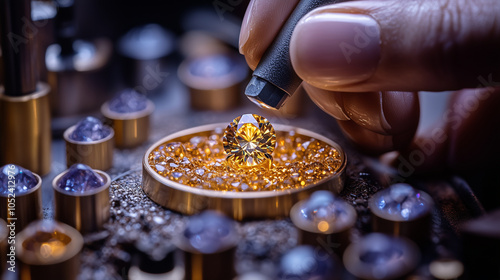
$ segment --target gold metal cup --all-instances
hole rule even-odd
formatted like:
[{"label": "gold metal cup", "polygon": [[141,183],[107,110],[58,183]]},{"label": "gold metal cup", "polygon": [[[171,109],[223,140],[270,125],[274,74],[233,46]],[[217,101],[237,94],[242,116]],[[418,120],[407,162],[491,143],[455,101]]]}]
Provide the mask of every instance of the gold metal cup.
[{"label": "gold metal cup", "polygon": [[195,136],[208,136],[214,129],[227,126],[227,124],[218,123],[188,129],[170,135],[153,144],[147,151],[143,159],[143,176],[142,187],[145,193],[155,202],[167,208],[184,214],[191,215],[208,209],[217,210],[236,220],[276,218],[288,217],[291,208],[295,203],[308,197],[313,192],[317,190],[329,190],[338,194],[343,188],[345,178],[346,156],[340,146],[331,140],[321,135],[307,130],[284,125],[273,125],[276,131],[286,131],[295,130],[298,135],[302,135],[320,140],[335,148],[339,151],[342,160],[342,164],[337,173],[316,183],[297,189],[282,191],[238,192],[227,192],[208,190],[195,188],[172,181],[160,175],[151,168],[148,163],[148,156],[155,148],[163,143],[176,139],[176,141],[186,141]]},{"label": "gold metal cup", "polygon": [[[26,192],[18,194],[15,194],[15,200],[12,202],[12,198],[7,195],[0,195],[0,218],[5,220],[7,222],[15,222],[16,227],[15,228],[16,233],[21,231],[31,222],[42,218],[42,180],[38,174],[32,173],[37,179],[38,184]],[[9,211],[9,208],[14,208],[14,211]]]},{"label": "gold metal cup", "polygon": [[[65,224],[54,221],[42,220],[31,224],[16,236],[16,251],[17,257],[20,263],[20,279],[38,280],[53,279],[63,279],[68,280],[77,279],[80,268],[80,252],[83,246],[83,239],[80,233],[73,228]],[[63,239],[67,244],[61,249],[60,245],[53,245],[49,243],[42,244],[39,250],[30,246],[34,237],[37,237],[38,242],[42,242],[46,235],[53,235],[52,241],[55,239],[59,240]]]},{"label": "gold metal cup", "polygon": [[76,163],[82,163],[87,165],[94,169],[103,170],[107,170],[111,168],[113,164],[114,136],[114,131],[112,128],[110,135],[100,140],[88,142],[82,141],[76,141],[71,139],[70,136],[76,127],[75,125],[68,128],[63,134],[66,144],[66,162],[68,168]]},{"label": "gold metal cup", "polygon": [[179,79],[189,88],[191,107],[197,110],[203,110],[222,111],[232,109],[238,106],[240,102],[241,91],[243,87],[243,81],[247,78],[248,69],[244,61],[241,64],[239,59],[235,59],[232,55],[222,53],[218,55],[223,55],[233,60],[234,66],[230,72],[221,76],[211,77],[204,77],[195,75],[190,71],[193,61],[199,59],[203,59],[203,57],[197,57],[185,60],[179,67],[178,72]]},{"label": "gold metal cup", "polygon": [[48,94],[50,89],[47,84],[39,82],[37,85],[37,90],[33,93],[23,96],[14,97],[5,95],[4,88],[0,85],[0,165],[11,163],[22,166],[34,172],[43,176],[50,172],[51,164],[51,134],[49,100]]},{"label": "gold metal cup", "polygon": [[54,178],[52,184],[54,191],[55,211],[55,219],[71,226],[75,228],[82,233],[86,233],[98,231],[102,229],[104,224],[109,220],[110,214],[110,207],[109,188],[111,181],[109,175],[102,171],[98,170],[93,170],[105,179],[105,184],[99,188],[83,193],[74,193],[66,192],[57,187],[58,181],[69,171],[65,171]]},{"label": "gold metal cup", "polygon": [[101,112],[110,122],[115,134],[115,144],[117,148],[133,148],[147,141],[149,137],[150,127],[150,117],[154,110],[154,104],[149,100],[147,100],[147,105],[145,109],[138,112],[128,113],[117,113],[109,109],[109,103],[107,102],[102,105]]},{"label": "gold metal cup", "polygon": [[350,230],[355,225],[357,218],[356,210],[350,205],[343,201],[346,218],[343,221],[335,219],[331,221],[320,221],[317,226],[313,221],[307,220],[301,217],[302,215],[301,211],[304,207],[307,201],[300,201],[293,206],[290,212],[290,217],[294,226],[298,228],[299,232],[299,240],[300,244],[309,245],[322,248],[327,252],[334,252],[341,255],[350,243]]}]

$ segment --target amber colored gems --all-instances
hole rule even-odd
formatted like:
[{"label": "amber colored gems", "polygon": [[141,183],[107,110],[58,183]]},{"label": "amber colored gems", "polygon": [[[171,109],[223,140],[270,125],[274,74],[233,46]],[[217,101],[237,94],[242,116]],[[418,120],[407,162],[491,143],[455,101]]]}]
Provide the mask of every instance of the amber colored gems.
[{"label": "amber colored gems", "polygon": [[54,231],[50,233],[48,232],[38,232],[33,236],[25,240],[22,244],[25,250],[31,251],[35,253],[41,259],[56,259],[62,255],[66,252],[66,247],[71,241],[70,237],[62,233]]},{"label": "amber colored gems", "polygon": [[228,126],[224,132],[223,141],[224,150],[228,154],[226,159],[231,166],[235,168],[249,168],[264,167],[268,169],[272,166],[272,154],[276,145],[276,134],[274,128],[267,119],[255,114],[245,114],[234,119]]},{"label": "amber colored gems", "polygon": [[232,191],[236,192],[251,191],[276,191],[294,189],[299,189],[318,182],[337,173],[342,165],[342,156],[338,150],[325,142],[302,135],[293,130],[289,131],[276,131],[276,147],[272,154],[273,160],[270,169],[260,168],[235,168],[228,163],[223,145],[223,129],[219,128],[206,134],[194,136],[190,138],[175,139],[157,146],[148,156],[148,164],[161,176],[178,183],[196,188],[219,191]]}]

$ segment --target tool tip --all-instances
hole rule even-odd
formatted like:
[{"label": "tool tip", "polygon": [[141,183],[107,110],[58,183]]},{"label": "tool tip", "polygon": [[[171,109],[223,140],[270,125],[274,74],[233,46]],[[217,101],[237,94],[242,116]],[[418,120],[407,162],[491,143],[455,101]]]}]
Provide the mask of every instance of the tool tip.
[{"label": "tool tip", "polygon": [[289,96],[286,92],[269,82],[257,76],[253,76],[246,88],[245,93],[248,98],[254,103],[263,108],[272,109],[277,110],[282,107],[284,103]]}]

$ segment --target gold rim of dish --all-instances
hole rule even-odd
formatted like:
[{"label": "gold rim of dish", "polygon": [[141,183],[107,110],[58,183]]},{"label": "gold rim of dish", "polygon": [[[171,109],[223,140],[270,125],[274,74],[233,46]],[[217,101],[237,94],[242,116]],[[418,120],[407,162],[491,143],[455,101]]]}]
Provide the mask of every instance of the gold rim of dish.
[{"label": "gold rim of dish", "polygon": [[[317,133],[304,129],[286,125],[276,124],[272,125],[276,131],[289,131],[293,130],[298,134],[313,138],[322,141],[338,150],[342,162],[336,173],[315,183],[299,189],[291,189],[276,191],[264,191],[230,192],[200,189],[189,186],[172,181],[158,174],[148,163],[148,156],[153,150],[164,143],[177,138],[188,138],[209,133],[218,128],[226,129],[227,123],[216,123],[187,129],[169,135],[156,142],[148,148],[143,158],[143,170],[142,187],[147,196],[155,202],[166,208],[188,215],[195,214],[210,209],[220,211],[237,220],[288,217],[291,207],[297,202],[308,197],[313,192],[321,189],[339,193],[343,188],[347,158],[342,148],[335,142]],[[192,205],[197,202],[200,206]]]}]

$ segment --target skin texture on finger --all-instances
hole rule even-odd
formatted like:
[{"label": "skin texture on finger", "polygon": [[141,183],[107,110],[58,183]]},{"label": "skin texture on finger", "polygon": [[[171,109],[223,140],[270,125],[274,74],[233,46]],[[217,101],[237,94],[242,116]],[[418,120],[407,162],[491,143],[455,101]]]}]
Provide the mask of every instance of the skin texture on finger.
[{"label": "skin texture on finger", "polygon": [[356,145],[358,149],[368,154],[375,155],[380,155],[380,154],[396,150],[398,151],[407,149],[413,138],[415,131],[409,131],[406,133],[394,135],[388,135],[380,134],[364,128],[352,121],[338,121],[339,126],[342,130],[345,136],[351,140]]},{"label": "skin texture on finger", "polygon": [[[425,173],[430,172],[434,173],[449,170],[470,172],[488,167],[497,162],[497,158],[500,154],[500,129],[500,88],[493,88],[466,89],[454,93],[445,112],[437,123],[432,127],[417,135],[408,149],[401,152],[390,164],[395,167],[401,174],[410,172]],[[404,174],[406,178],[412,174]]]},{"label": "skin texture on finger", "polygon": [[496,0],[480,0],[474,1],[456,0],[380,1],[352,1],[327,6],[314,10],[303,18],[294,30],[290,47],[292,63],[297,73],[303,80],[316,87],[334,91],[358,92],[399,90],[404,91],[438,91],[478,86],[478,76],[486,76],[492,74],[495,80],[500,74],[500,6]]},{"label": "skin texture on finger", "polygon": [[324,111],[339,120],[351,120],[355,123],[363,128],[379,134],[390,135],[405,134],[409,132],[414,133],[418,125],[420,111],[419,104],[418,94],[410,92],[366,92],[360,93],[338,92],[333,92],[313,87],[303,82],[304,87],[313,101]]},{"label": "skin texture on finger", "polygon": [[239,49],[240,53],[245,55],[245,58],[250,68],[254,70],[261,58],[280,30],[283,25],[286,21],[298,2],[298,0],[252,0],[247,9],[242,24],[239,41]]}]

